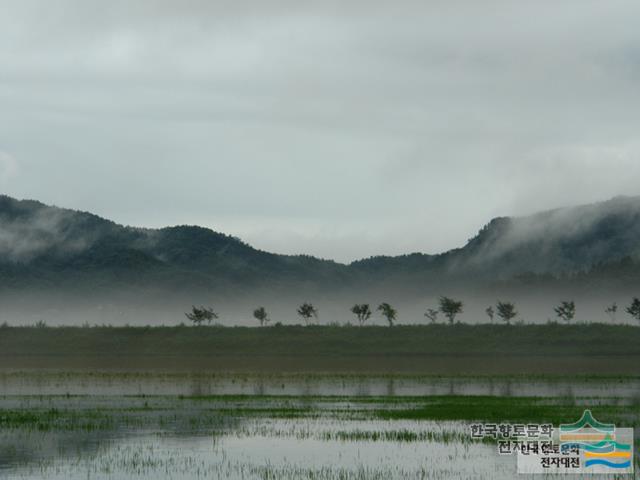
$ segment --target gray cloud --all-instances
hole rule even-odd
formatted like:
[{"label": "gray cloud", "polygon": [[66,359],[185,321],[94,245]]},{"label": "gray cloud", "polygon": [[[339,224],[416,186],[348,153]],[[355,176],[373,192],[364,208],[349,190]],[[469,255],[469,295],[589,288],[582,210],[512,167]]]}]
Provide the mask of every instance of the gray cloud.
[{"label": "gray cloud", "polygon": [[344,261],[369,255],[441,250],[462,244],[492,216],[530,213],[537,210],[603,199],[619,194],[638,194],[635,178],[640,174],[639,109],[640,36],[636,26],[640,5],[633,1],[505,2],[343,2],[243,1],[61,1],[9,0],[0,4],[0,157],[16,160],[11,180],[1,184],[6,193],[93,211],[125,223],[149,226],[193,222],[238,235],[258,247],[281,252],[307,252]]}]

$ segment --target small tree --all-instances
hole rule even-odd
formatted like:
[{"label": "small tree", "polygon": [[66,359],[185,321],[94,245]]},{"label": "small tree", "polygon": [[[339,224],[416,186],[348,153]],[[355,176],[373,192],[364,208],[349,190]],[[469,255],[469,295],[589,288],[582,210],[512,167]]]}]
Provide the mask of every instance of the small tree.
[{"label": "small tree", "polygon": [[485,309],[485,312],[488,317],[489,317],[491,325],[492,324],[493,324],[495,312],[492,306],[490,306]]},{"label": "small tree", "polygon": [[637,320],[640,320],[640,300],[636,297],[634,297],[630,306],[626,308],[626,312],[628,313]]},{"label": "small tree", "polygon": [[268,315],[264,307],[260,307],[254,310],[253,315],[259,322],[261,327],[262,326],[263,326],[271,320],[268,317]]},{"label": "small tree", "polygon": [[301,316],[308,326],[309,321],[312,317],[317,318],[318,316],[318,311],[312,304],[304,302],[297,310],[297,314]]},{"label": "small tree", "polygon": [[397,312],[389,303],[384,302],[378,306],[377,310],[381,312],[388,322],[390,327],[392,327],[394,323],[392,323],[396,320]]},{"label": "small tree", "polygon": [[456,316],[463,312],[463,304],[461,301],[457,301],[453,299],[448,297],[442,296],[439,301],[440,305],[440,310],[448,319],[450,324],[453,324]]},{"label": "small tree", "polygon": [[506,322],[507,325],[510,325],[510,321],[517,316],[517,312],[513,303],[507,302],[502,302],[498,301],[496,307],[498,315],[502,320]]},{"label": "small tree", "polygon": [[371,317],[372,313],[370,308],[368,304],[356,304],[351,308],[351,312],[357,316],[358,321],[361,326]]},{"label": "small tree", "polygon": [[618,308],[617,304],[618,303],[614,302],[605,309],[605,313],[606,313],[610,316],[612,323],[616,323],[616,315]]},{"label": "small tree", "polygon": [[202,306],[198,308],[199,307],[192,306],[191,312],[185,313],[185,316],[197,326],[201,325],[205,320],[210,324],[213,319],[219,319],[218,315],[214,312],[212,308]]},{"label": "small tree", "polygon": [[557,316],[566,322],[569,323],[575,316],[576,309],[574,301],[562,301],[560,305],[554,308],[554,310]]},{"label": "small tree", "polygon": [[437,318],[439,311],[431,308],[430,308],[425,312],[424,316],[429,319],[432,324],[436,323],[437,322]]}]

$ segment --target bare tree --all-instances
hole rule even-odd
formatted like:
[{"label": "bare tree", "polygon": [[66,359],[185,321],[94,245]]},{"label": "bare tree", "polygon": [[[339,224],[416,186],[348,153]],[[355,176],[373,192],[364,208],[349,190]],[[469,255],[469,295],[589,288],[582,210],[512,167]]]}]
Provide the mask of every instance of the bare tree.
[{"label": "bare tree", "polygon": [[425,317],[429,319],[432,324],[436,323],[437,322],[437,318],[439,311],[431,308],[429,308],[424,314]]},{"label": "bare tree", "polygon": [[490,306],[485,309],[485,312],[488,317],[489,317],[491,325],[492,324],[493,324],[495,312],[492,306]]},{"label": "bare tree", "polygon": [[616,302],[614,302],[605,309],[605,313],[607,313],[611,319],[612,323],[616,323],[616,315],[618,308],[618,306]]}]

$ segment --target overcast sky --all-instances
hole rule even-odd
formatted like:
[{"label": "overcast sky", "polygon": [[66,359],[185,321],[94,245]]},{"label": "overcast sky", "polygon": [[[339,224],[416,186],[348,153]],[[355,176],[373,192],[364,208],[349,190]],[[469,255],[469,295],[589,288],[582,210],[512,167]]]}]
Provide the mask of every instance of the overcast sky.
[{"label": "overcast sky", "polygon": [[94,212],[122,223],[144,226],[199,224],[240,237],[259,248],[282,253],[305,253],[345,261],[377,254],[432,253],[460,246],[493,216],[531,213],[538,210],[640,193],[640,1],[444,1],[156,0],[0,0],[0,190],[10,195]]}]

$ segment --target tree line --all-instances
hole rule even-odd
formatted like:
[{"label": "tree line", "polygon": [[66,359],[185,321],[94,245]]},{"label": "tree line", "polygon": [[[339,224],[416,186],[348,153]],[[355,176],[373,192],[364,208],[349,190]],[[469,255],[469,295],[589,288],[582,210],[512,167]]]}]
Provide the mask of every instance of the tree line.
[{"label": "tree line", "polygon": [[[455,323],[456,317],[463,312],[464,305],[462,301],[442,295],[436,308],[428,308],[424,315],[432,324],[438,323],[438,318],[441,313],[447,320],[450,325]],[[490,305],[484,310],[489,320],[492,324],[496,316],[508,326],[518,315],[515,303],[506,301],[497,301],[496,305]],[[197,327],[205,322],[210,323],[220,317],[216,314],[212,307],[199,306],[201,307],[192,306],[191,311],[184,314]],[[554,309],[556,316],[565,323],[569,323],[575,318],[576,310],[576,305],[573,300],[562,301]],[[313,304],[306,302],[295,309],[297,314],[307,326],[318,317],[318,309]],[[358,325],[364,326],[374,313],[369,304],[354,304],[350,311],[356,318]],[[384,302],[377,306],[376,310],[386,320],[390,327],[394,326],[397,319],[397,311],[390,303]],[[260,326],[267,326],[271,320],[265,308],[261,306],[252,311],[254,318],[258,321]],[[640,298],[634,297],[630,305],[626,307],[624,311],[640,322]],[[604,312],[615,322],[619,306],[614,302],[606,307]]]}]

